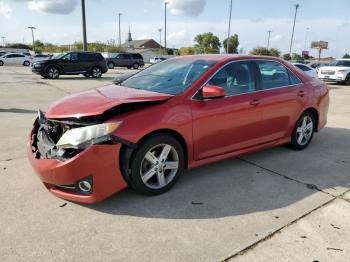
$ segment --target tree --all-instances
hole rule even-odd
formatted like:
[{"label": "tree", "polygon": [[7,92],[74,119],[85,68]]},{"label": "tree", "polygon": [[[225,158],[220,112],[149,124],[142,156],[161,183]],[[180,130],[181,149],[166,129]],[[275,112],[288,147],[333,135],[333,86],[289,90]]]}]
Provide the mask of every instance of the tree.
[{"label": "tree", "polygon": [[270,48],[269,51],[270,55],[276,57],[280,57],[281,53],[281,51],[275,48]]},{"label": "tree", "polygon": [[212,32],[208,32],[203,34],[198,34],[194,39],[195,43],[196,42],[195,46],[201,54],[202,53],[219,53],[221,45],[219,38],[211,33]]},{"label": "tree", "polygon": [[291,59],[294,60],[303,60],[303,58],[300,54],[294,53],[293,52]]},{"label": "tree", "polygon": [[[239,41],[238,36],[239,35],[235,34],[231,36],[230,35],[229,42],[227,38],[223,41],[223,45],[226,53],[238,53],[237,49],[239,44]],[[227,40],[228,42],[228,52],[227,49]]]},{"label": "tree", "polygon": [[347,52],[346,54],[344,54],[343,58],[350,58],[350,56]]},{"label": "tree", "polygon": [[288,61],[291,60],[291,57],[289,53],[283,55],[283,59]]},{"label": "tree", "polygon": [[179,55],[192,55],[196,53],[196,51],[194,47],[181,47],[178,51]]},{"label": "tree", "polygon": [[270,56],[270,52],[267,48],[263,47],[255,47],[257,48],[253,48],[250,53],[253,55],[263,55]]},{"label": "tree", "polygon": [[26,49],[30,49],[30,46],[25,44],[17,43],[13,43],[11,44],[7,44],[6,48],[7,47],[11,48]]}]

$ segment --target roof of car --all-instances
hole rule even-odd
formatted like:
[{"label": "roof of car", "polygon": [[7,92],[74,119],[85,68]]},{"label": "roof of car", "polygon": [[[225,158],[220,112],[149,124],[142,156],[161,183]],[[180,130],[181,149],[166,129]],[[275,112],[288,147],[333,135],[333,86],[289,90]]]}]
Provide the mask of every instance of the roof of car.
[{"label": "roof of car", "polygon": [[271,56],[250,55],[231,54],[199,54],[201,55],[196,55],[180,56],[175,58],[180,59],[184,59],[189,58],[194,60],[201,59],[217,61],[217,62],[229,60],[251,59],[263,59],[270,60],[283,61],[283,59]]}]

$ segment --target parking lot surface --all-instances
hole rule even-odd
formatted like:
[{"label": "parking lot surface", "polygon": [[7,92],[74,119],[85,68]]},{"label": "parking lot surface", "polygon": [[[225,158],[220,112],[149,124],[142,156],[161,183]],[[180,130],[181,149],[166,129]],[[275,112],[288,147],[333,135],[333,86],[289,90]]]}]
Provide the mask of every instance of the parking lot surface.
[{"label": "parking lot surface", "polygon": [[0,191],[0,261],[210,261],[350,261],[350,86],[330,85],[331,100],[327,127],[315,135],[309,147],[302,151],[293,151],[283,146],[201,167],[185,173],[174,188],[165,194],[153,197],[140,196],[128,189],[100,203],[92,205],[81,205],[53,197],[44,187],[34,173],[26,159],[25,145],[38,108],[45,111],[52,102],[69,94],[109,84],[116,75],[130,72],[132,70],[116,69],[110,70],[100,80],[87,79],[82,76],[63,76],[56,80],[47,80],[31,73],[28,67],[0,67],[0,175],[2,187]]}]

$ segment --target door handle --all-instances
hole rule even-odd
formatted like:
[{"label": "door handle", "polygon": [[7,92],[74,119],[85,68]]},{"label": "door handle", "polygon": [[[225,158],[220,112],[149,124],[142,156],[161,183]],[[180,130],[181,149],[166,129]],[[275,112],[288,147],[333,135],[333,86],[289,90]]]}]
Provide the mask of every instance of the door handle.
[{"label": "door handle", "polygon": [[260,100],[258,99],[254,99],[250,101],[250,105],[256,106],[260,104]]},{"label": "door handle", "polygon": [[303,97],[304,97],[305,93],[305,91],[301,90],[298,92],[298,96]]}]

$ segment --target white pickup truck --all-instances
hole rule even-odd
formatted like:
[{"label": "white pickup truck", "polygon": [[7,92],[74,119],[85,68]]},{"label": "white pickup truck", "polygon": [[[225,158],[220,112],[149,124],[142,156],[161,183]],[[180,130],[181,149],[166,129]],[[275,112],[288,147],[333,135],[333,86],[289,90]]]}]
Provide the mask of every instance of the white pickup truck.
[{"label": "white pickup truck", "polygon": [[329,65],[318,68],[318,78],[324,81],[343,83],[347,85],[350,85],[350,59],[336,59],[336,60],[329,64]]}]

